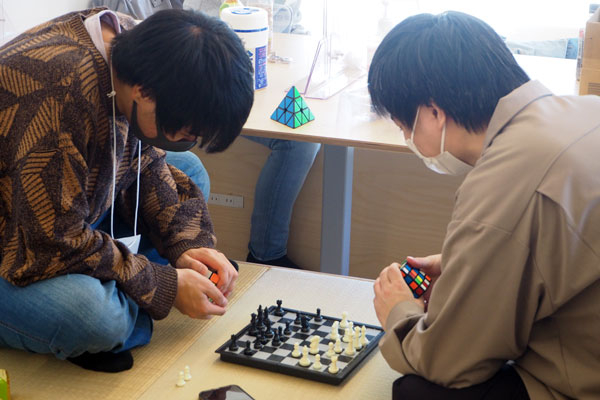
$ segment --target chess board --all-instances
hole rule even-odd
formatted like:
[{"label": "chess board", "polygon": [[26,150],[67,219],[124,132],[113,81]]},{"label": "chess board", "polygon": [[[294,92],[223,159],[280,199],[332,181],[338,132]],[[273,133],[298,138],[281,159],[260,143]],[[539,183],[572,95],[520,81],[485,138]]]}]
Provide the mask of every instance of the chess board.
[{"label": "chess board", "polygon": [[[281,307],[283,315],[279,316],[274,315],[277,306],[270,306],[268,319],[272,322],[271,328],[276,331],[280,325],[283,329],[288,321],[291,332],[289,336],[283,335],[280,346],[273,346],[271,338],[261,349],[255,349],[253,345],[256,340],[256,335],[249,335],[251,324],[246,325],[242,330],[235,334],[237,350],[230,350],[232,338],[218,348],[215,352],[220,354],[221,360],[326,383],[336,385],[342,383],[367,357],[376,347],[384,332],[380,327],[353,321],[355,327],[365,326],[368,343],[361,350],[356,350],[354,355],[350,356],[343,351],[338,355],[337,366],[340,370],[334,374],[327,371],[332,359],[325,354],[329,348],[331,328],[335,321],[341,321],[340,318],[321,316],[321,321],[316,321],[317,314]],[[312,367],[316,356],[308,354],[311,365],[306,367],[299,365],[300,357],[291,356],[294,347],[294,343],[298,343],[301,351],[304,345],[310,347],[309,338],[316,335],[320,337],[318,348],[322,367],[318,370]],[[308,319],[309,332],[301,332],[301,324],[295,322],[299,312]],[[247,340],[251,343],[252,354],[245,354]],[[338,328],[340,339],[344,336],[344,329]],[[347,343],[342,342],[342,347],[345,351]]]}]

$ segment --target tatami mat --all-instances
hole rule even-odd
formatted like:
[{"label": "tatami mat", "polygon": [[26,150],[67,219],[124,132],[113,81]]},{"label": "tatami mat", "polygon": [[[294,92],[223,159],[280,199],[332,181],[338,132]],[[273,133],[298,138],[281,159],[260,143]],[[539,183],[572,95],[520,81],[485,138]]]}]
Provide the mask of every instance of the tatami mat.
[{"label": "tatami mat", "polygon": [[[60,361],[49,355],[30,354],[22,351],[0,349],[0,367],[10,372],[12,400],[48,399],[74,400],[91,399],[136,399],[200,337],[218,318],[207,320],[194,320],[183,315],[174,309],[166,319],[155,323],[153,339],[148,346],[133,351],[135,362],[133,369],[117,374],[98,373],[84,370],[68,362]],[[229,301],[229,307],[263,274],[266,268],[245,263],[240,266],[240,272],[235,291]]]}]

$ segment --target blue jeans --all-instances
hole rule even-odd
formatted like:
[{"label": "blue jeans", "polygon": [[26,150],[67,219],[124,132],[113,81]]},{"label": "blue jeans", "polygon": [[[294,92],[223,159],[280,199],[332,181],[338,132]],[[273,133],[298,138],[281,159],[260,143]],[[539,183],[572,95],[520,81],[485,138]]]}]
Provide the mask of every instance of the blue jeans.
[{"label": "blue jeans", "polygon": [[37,282],[24,287],[16,287],[0,277],[0,347],[8,347],[36,353],[51,353],[60,359],[77,356],[85,352],[95,353],[103,351],[119,352],[147,344],[152,334],[152,318],[126,295],[116,288],[116,281],[101,282],[97,279],[86,275],[70,274]]},{"label": "blue jeans", "polygon": [[[24,287],[16,287],[0,277],[0,347],[8,347],[38,353],[51,353],[60,359],[77,356],[85,352],[95,353],[103,351],[119,352],[149,343],[152,333],[152,320],[148,313],[142,309],[127,295],[116,287],[116,281],[102,282],[95,278],[80,274],[69,274],[37,282]],[[197,156],[190,152],[174,153],[168,152],[167,161],[187,174],[197,183],[207,198],[210,188],[210,184],[207,173]],[[151,259],[155,256],[166,264],[167,260],[161,259],[149,240],[142,239],[139,252]],[[131,228],[121,221],[115,219],[115,236],[119,237],[131,235]],[[110,233],[110,218],[105,218],[108,213],[93,226]]]},{"label": "blue jeans", "polygon": [[287,254],[287,245],[289,233],[289,227],[294,204],[320,148],[320,144],[249,136],[243,137],[271,148],[271,153],[261,171],[255,190],[254,208],[251,219],[251,230],[250,241],[248,246],[249,250],[256,259],[267,261],[279,258]]}]

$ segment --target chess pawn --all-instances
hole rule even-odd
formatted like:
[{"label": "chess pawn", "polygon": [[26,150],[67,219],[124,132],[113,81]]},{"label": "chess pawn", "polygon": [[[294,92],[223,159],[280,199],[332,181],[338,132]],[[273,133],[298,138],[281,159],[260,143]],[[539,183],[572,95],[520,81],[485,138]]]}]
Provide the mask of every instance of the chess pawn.
[{"label": "chess pawn", "polygon": [[184,376],[184,372],[182,371],[180,371],[178,376],[178,380],[176,384],[177,387],[181,387],[185,385],[186,384]]},{"label": "chess pawn", "polygon": [[339,368],[337,366],[338,355],[334,355],[331,360],[331,363],[328,368],[328,372],[334,374],[336,374],[339,370]]},{"label": "chess pawn", "polygon": [[190,372],[190,367],[186,365],[184,369],[184,380],[187,381],[191,380],[192,378],[192,376]]},{"label": "chess pawn", "polygon": [[251,348],[251,343],[248,339],[245,344],[244,354],[247,355],[252,355],[254,353],[252,349]]},{"label": "chess pawn", "polygon": [[299,362],[299,365],[306,367],[310,366],[311,363],[308,357],[308,349],[306,345],[304,345],[303,348],[302,353],[302,357]]},{"label": "chess pawn", "polygon": [[346,328],[348,324],[347,319],[348,313],[349,312],[346,311],[342,312],[342,319],[339,325],[342,329]]},{"label": "chess pawn", "polygon": [[322,363],[320,361],[320,356],[318,353],[315,357],[315,362],[314,362],[312,367],[315,369],[320,370],[322,367]]},{"label": "chess pawn", "polygon": [[338,338],[335,343],[334,350],[334,352],[338,354],[342,352],[343,350],[342,348],[340,339]]},{"label": "chess pawn", "polygon": [[335,354],[334,349],[334,344],[333,342],[329,342],[328,347],[328,349],[326,353],[326,356],[330,358]]},{"label": "chess pawn", "polygon": [[360,342],[363,347],[367,346],[369,342],[366,336],[366,327],[363,325],[361,329],[361,335]]},{"label": "chess pawn", "polygon": [[294,344],[294,348],[291,354],[293,358],[294,357],[296,358],[300,357],[301,354],[299,348],[299,343],[297,342],[295,343]]}]

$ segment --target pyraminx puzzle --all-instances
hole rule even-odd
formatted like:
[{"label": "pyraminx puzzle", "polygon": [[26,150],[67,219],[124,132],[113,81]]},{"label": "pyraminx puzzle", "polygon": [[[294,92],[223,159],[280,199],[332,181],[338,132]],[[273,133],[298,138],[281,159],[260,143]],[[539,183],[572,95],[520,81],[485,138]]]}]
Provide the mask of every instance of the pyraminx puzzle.
[{"label": "pyraminx puzzle", "polygon": [[295,86],[292,86],[277,108],[271,116],[271,119],[281,123],[292,128],[297,128],[315,119],[314,116]]}]

